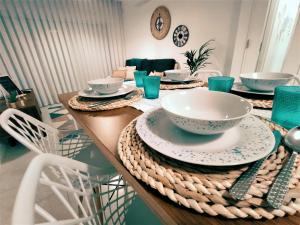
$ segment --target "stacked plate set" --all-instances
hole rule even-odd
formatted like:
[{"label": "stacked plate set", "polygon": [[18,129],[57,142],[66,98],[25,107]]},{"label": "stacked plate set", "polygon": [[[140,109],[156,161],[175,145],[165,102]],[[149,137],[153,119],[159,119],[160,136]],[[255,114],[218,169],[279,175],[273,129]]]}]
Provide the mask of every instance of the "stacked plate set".
[{"label": "stacked plate set", "polygon": [[255,73],[241,74],[240,77],[241,82],[236,83],[234,84],[232,89],[233,93],[245,94],[254,98],[256,98],[273,99],[274,95],[274,90],[276,86],[287,85],[291,84],[293,80],[297,79],[294,75],[285,73],[273,73],[269,72],[271,73]]},{"label": "stacked plate set", "polygon": [[133,102],[137,101],[142,98],[143,92],[137,88],[133,85],[124,84],[124,80],[121,78],[116,78],[108,77],[106,78],[88,81],[89,88],[79,91],[78,94],[69,100],[69,106],[74,109],[84,111],[94,111],[109,110],[126,106],[130,105]]},{"label": "stacked plate set", "polygon": [[198,165],[215,166],[229,166],[245,164],[255,161],[268,155],[274,146],[274,137],[270,129],[262,122],[254,116],[250,115],[252,107],[250,103],[238,96],[226,93],[218,92],[211,92],[204,90],[193,90],[189,91],[184,91],[166,96],[161,103],[162,107],[150,112],[145,113],[138,118],[136,128],[139,135],[145,143],[155,150],[174,159]]},{"label": "stacked plate set", "polygon": [[102,99],[123,96],[135,90],[136,88],[132,85],[127,85],[123,83],[125,79],[121,78],[102,78],[104,79],[100,79],[88,81],[88,86],[89,84],[90,88],[79,91],[78,95],[81,97],[88,98]]}]

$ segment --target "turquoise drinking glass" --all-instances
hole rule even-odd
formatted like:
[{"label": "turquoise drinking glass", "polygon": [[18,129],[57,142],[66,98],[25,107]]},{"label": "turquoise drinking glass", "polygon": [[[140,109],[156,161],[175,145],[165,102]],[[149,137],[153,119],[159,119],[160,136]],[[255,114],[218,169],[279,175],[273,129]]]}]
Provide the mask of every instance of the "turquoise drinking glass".
[{"label": "turquoise drinking glass", "polygon": [[143,78],[144,90],[145,98],[150,99],[155,99],[159,97],[160,85],[160,76],[146,76]]},{"label": "turquoise drinking glass", "polygon": [[213,91],[230,92],[230,91],[232,87],[234,82],[234,78],[233,77],[225,76],[217,76],[215,77],[209,77],[208,80],[208,86],[209,90]]},{"label": "turquoise drinking glass", "polygon": [[146,75],[147,77],[147,71],[135,71],[134,73],[134,77],[136,84],[137,87],[143,87],[143,79]]},{"label": "turquoise drinking glass", "polygon": [[272,113],[272,118],[271,116],[272,121],[282,126],[287,129],[290,129],[296,126],[300,125],[300,86],[279,86],[275,88],[275,94],[273,102]]}]

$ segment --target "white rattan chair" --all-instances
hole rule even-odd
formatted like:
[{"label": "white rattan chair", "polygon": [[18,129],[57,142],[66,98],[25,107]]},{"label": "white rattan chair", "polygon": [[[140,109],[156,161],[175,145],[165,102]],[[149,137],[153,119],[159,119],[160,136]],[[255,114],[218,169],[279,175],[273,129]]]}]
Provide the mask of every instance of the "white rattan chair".
[{"label": "white rattan chair", "polygon": [[[130,186],[126,185],[120,176],[115,176],[115,173],[108,173],[99,168],[90,166],[82,162],[51,154],[41,154],[33,159],[29,165],[25,173],[19,188],[16,198],[12,218],[12,225],[19,225],[46,224],[48,225],[67,224],[87,224],[92,225],[109,224],[113,225],[126,224],[125,220],[128,208],[132,203],[136,196],[136,194]],[[55,170],[63,175],[59,180],[55,175]]]},{"label": "white rattan chair", "polygon": [[84,133],[83,130],[77,130],[67,133],[65,131],[61,131],[46,124],[18,110],[9,108],[0,115],[0,124],[4,130],[18,141],[29,149],[37,153],[50,153],[74,159],[96,166],[107,167],[111,167],[107,160],[102,156],[97,148],[87,134]]},{"label": "white rattan chair", "polygon": [[220,71],[216,70],[206,70],[201,69],[197,70],[194,74],[195,76],[199,78],[205,82],[208,82],[208,77],[215,76],[222,76],[222,73]]}]

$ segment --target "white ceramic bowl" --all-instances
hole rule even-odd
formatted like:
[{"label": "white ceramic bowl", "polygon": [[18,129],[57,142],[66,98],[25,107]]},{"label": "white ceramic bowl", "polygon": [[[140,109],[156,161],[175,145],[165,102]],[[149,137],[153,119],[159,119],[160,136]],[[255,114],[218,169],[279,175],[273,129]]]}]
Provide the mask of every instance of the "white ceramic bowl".
[{"label": "white ceramic bowl", "polygon": [[166,78],[177,81],[182,81],[189,77],[190,75],[190,71],[186,70],[168,70],[164,71],[164,72],[166,76]]},{"label": "white ceramic bowl", "polygon": [[193,133],[206,135],[223,133],[225,131],[235,126],[245,117],[249,114],[252,109],[252,105],[247,101],[239,96],[227,93],[202,90],[193,90],[191,91],[183,91],[165,96],[162,100],[161,104],[167,115],[174,124],[185,130]]},{"label": "white ceramic bowl", "polygon": [[124,79],[122,78],[116,78],[109,77],[101,79],[100,79],[88,81],[88,85],[95,91],[98,93],[103,94],[109,94],[117,92],[121,87],[124,81]]},{"label": "white ceramic bowl", "polygon": [[254,90],[263,91],[274,91],[275,87],[278,86],[283,85],[287,85],[293,78],[294,80],[294,75],[285,73],[274,73],[268,72],[270,73],[255,73],[241,74],[240,77],[242,83],[247,87]]}]

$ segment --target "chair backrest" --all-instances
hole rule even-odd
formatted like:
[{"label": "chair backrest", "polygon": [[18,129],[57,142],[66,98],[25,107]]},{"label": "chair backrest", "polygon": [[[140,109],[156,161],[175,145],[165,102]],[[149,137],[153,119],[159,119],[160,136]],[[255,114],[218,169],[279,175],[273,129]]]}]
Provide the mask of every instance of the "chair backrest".
[{"label": "chair backrest", "polygon": [[222,76],[222,73],[220,71],[216,70],[207,70],[199,69],[201,70],[197,70],[195,73],[195,75],[205,82],[208,82],[208,77],[215,76]]},{"label": "chair backrest", "polygon": [[[125,216],[129,207],[136,195],[133,189],[125,184],[120,176],[116,176],[114,171],[107,172],[100,169],[78,161],[52,154],[41,154],[32,160],[27,169],[21,183],[17,194],[13,212],[12,221],[13,225],[25,224],[28,225],[41,223],[50,225],[61,224],[87,224],[91,225],[110,224],[116,225],[120,224],[124,224]],[[59,179],[55,175],[58,171],[62,175]],[[45,199],[39,197],[39,194],[49,196]]]},{"label": "chair backrest", "polygon": [[38,153],[55,153],[57,146],[59,142],[58,130],[30,116],[24,113],[19,110],[10,108],[4,111],[0,116],[0,124],[4,130],[17,140],[19,142],[24,145],[29,149]]}]

